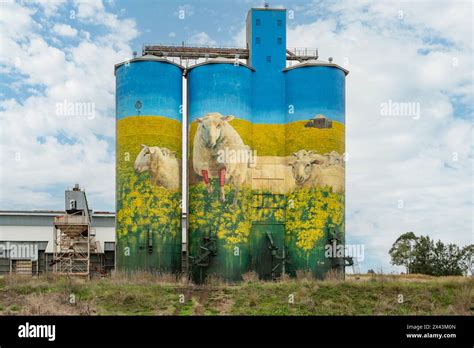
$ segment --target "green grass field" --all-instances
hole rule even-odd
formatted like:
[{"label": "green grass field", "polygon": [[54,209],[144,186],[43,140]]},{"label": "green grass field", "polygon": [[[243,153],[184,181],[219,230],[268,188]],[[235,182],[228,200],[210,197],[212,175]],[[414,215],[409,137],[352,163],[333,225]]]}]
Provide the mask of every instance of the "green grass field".
[{"label": "green grass field", "polygon": [[[345,281],[330,280],[315,281],[302,274],[298,279],[276,282],[264,282],[256,280],[253,275],[247,275],[244,282],[238,285],[229,285],[213,279],[209,284],[200,286],[178,282],[171,276],[158,277],[147,274],[138,274],[129,278],[122,275],[99,280],[68,279],[50,275],[35,278],[23,277],[0,277],[0,315],[7,315],[469,315],[473,315],[474,283],[473,278],[459,277],[395,276],[363,276],[357,280],[350,277]],[[290,303],[289,298],[294,298],[294,303]],[[404,298],[400,304],[400,294]]]}]

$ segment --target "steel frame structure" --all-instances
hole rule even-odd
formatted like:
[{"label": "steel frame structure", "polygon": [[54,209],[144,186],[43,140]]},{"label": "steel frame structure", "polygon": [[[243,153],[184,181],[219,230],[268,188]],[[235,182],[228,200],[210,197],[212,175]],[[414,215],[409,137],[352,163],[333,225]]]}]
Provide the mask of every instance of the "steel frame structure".
[{"label": "steel frame structure", "polygon": [[65,215],[55,217],[54,221],[53,248],[53,272],[58,274],[82,276],[90,276],[90,259],[91,253],[96,249],[95,240],[95,234],[86,216],[82,215],[65,214]]}]

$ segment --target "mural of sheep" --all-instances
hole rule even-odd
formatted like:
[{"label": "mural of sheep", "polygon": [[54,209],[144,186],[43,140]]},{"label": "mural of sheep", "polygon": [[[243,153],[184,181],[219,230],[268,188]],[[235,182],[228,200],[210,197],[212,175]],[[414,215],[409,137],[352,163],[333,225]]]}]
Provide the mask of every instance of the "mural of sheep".
[{"label": "mural of sheep", "polygon": [[302,158],[306,156],[311,156],[312,159],[319,161],[319,165],[325,167],[335,165],[339,165],[343,167],[345,166],[345,162],[343,156],[334,150],[328,153],[322,155],[317,153],[317,151],[311,150],[307,151],[303,149],[293,153],[296,158]]},{"label": "mural of sheep", "polygon": [[292,168],[292,172],[297,186],[300,187],[327,186],[332,188],[334,192],[342,192],[344,189],[344,166],[337,164],[329,164],[326,155],[322,161],[320,155],[310,151],[301,150],[293,154],[293,159],[288,163]]},{"label": "mural of sheep", "polygon": [[233,205],[237,204],[239,189],[246,179],[249,163],[249,159],[244,156],[239,156],[238,160],[225,155],[231,153],[248,153],[249,147],[245,145],[239,134],[229,123],[235,117],[230,115],[224,116],[216,112],[206,114],[202,118],[197,118],[198,126],[193,142],[193,169],[196,174],[202,178],[207,187],[209,193],[213,193],[209,178],[219,177],[220,197],[221,201],[225,201],[224,183],[228,182],[235,187],[235,192]]},{"label": "mural of sheep", "polygon": [[141,173],[145,172],[149,170],[150,158],[150,147],[147,146],[142,144],[142,148],[138,155],[137,156],[134,163],[134,169],[136,173]]},{"label": "mural of sheep", "polygon": [[339,165],[343,167],[345,166],[345,162],[343,156],[341,155],[337,152],[333,150],[329,153],[324,155],[327,159],[327,163],[330,165]]},{"label": "mural of sheep", "polygon": [[142,173],[146,171],[150,172],[151,183],[169,189],[177,189],[180,187],[181,177],[181,165],[180,160],[175,157],[175,152],[163,147],[162,148],[155,146],[152,147],[142,144],[142,148],[135,161],[134,168],[137,173]]},{"label": "mural of sheep", "polygon": [[247,181],[251,182],[253,190],[264,192],[270,192],[278,194],[285,194],[292,191],[296,188],[295,181],[293,177],[291,168],[288,165],[288,160],[292,159],[292,157],[275,156],[259,156],[257,159],[257,163],[255,167],[250,168],[247,177]]}]

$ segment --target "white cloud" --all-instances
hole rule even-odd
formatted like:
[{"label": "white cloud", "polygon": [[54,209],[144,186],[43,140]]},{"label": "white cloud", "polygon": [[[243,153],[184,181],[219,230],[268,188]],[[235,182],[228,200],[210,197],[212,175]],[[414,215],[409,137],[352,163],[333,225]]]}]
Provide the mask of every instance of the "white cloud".
[{"label": "white cloud", "polygon": [[78,31],[70,26],[71,25],[63,24],[55,24],[53,27],[53,32],[61,36],[69,37],[73,37],[77,35]]},{"label": "white cloud", "polygon": [[191,36],[188,41],[191,45],[195,44],[196,45],[203,45],[203,46],[207,45],[212,46],[212,45],[216,45],[216,41],[211,38],[208,34],[204,32],[200,32]]},{"label": "white cloud", "polygon": [[246,47],[246,27],[244,26],[242,26],[240,30],[235,34],[232,40],[232,45],[238,47]]},{"label": "white cloud", "polygon": [[[12,84],[21,95],[17,100],[11,98],[0,100],[0,118],[2,134],[0,140],[1,170],[0,209],[12,209],[57,208],[61,206],[63,189],[78,182],[87,189],[92,208],[114,209],[114,144],[115,123],[114,96],[115,92],[113,69],[114,64],[132,56],[130,42],[138,33],[134,21],[129,19],[119,19],[116,15],[109,13],[100,2],[77,3],[78,24],[82,22],[79,42],[63,42],[59,49],[55,43],[48,42],[39,29],[45,13],[37,12],[34,4],[2,3],[0,22],[1,39],[0,68],[16,81]],[[83,116],[63,116],[56,114],[56,104],[65,102],[74,103],[88,103],[94,107],[93,117]],[[100,35],[91,34],[98,25],[102,28]],[[22,88],[36,91],[30,94],[22,92]],[[72,21],[70,29],[79,31]]]},{"label": "white cloud", "polygon": [[66,3],[66,0],[31,0],[30,2],[37,5],[43,10],[45,17],[49,18],[50,17],[56,15],[58,11],[58,9]]}]

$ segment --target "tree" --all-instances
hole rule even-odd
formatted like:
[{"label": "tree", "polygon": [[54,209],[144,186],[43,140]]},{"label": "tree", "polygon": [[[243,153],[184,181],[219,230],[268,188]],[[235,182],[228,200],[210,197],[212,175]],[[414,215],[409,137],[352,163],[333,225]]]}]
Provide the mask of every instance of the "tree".
[{"label": "tree", "polygon": [[445,252],[445,261],[446,259],[444,270],[444,275],[457,275],[461,276],[464,272],[462,266],[463,254],[463,250],[455,244],[447,244]]},{"label": "tree", "polygon": [[392,259],[392,264],[407,267],[407,273],[417,273],[438,276],[451,276],[449,275],[459,276],[465,274],[470,270],[472,272],[474,257],[474,245],[469,245],[462,248],[452,243],[446,245],[439,240],[436,243],[427,236],[422,236],[418,237],[412,232],[407,232],[399,237],[392,246],[389,252]]},{"label": "tree", "polygon": [[434,246],[433,251],[433,275],[439,276],[443,275],[446,271],[446,265],[447,261],[446,252],[446,248],[444,244],[439,240],[438,241]]},{"label": "tree", "polygon": [[417,273],[431,275],[435,275],[435,268],[434,245],[433,241],[427,236],[420,236],[417,240],[412,252],[413,260],[411,270],[412,273]]},{"label": "tree", "polygon": [[408,232],[401,235],[395,242],[392,247],[389,251],[392,261],[390,262],[394,265],[403,266],[407,268],[407,274],[411,273],[412,264],[414,260],[413,253],[414,246],[416,245],[418,237],[417,238],[413,232]]},{"label": "tree", "polygon": [[465,246],[462,250],[462,254],[463,254],[460,264],[461,262],[461,270],[462,268],[464,274],[468,274],[467,273],[469,270],[473,276],[474,274],[474,244],[473,244]]}]

